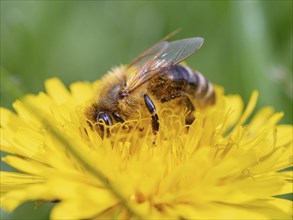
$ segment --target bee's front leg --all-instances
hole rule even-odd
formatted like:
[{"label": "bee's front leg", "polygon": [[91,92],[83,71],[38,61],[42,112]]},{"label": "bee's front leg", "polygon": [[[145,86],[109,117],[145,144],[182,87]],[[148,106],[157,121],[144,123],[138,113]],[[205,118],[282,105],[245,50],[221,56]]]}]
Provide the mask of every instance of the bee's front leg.
[{"label": "bee's front leg", "polygon": [[156,112],[156,109],[154,104],[150,98],[147,94],[144,94],[144,100],[147,108],[151,114],[152,116],[152,128],[155,135],[158,132],[159,128],[158,116]]}]

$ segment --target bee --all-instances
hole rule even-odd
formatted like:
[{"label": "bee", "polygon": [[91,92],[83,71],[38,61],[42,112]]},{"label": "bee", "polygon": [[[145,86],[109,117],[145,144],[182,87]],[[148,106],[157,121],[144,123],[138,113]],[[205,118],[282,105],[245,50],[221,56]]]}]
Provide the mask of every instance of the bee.
[{"label": "bee", "polygon": [[186,123],[189,124],[193,122],[194,118],[192,114],[196,107],[202,108],[214,104],[216,99],[213,85],[199,72],[191,69],[187,66],[180,63],[197,51],[202,45],[204,41],[202,37],[195,37],[169,42],[163,39],[148,49],[133,60],[130,64],[114,69],[103,78],[100,83],[98,94],[94,99],[91,105],[86,111],[86,115],[91,124],[98,124],[98,131],[103,135],[104,128],[102,124],[110,126],[116,123],[122,123],[130,119],[135,119],[139,118],[139,112],[143,113],[143,116],[150,117],[152,129],[154,134],[158,133],[160,125],[157,112],[156,103],[167,103],[176,101],[182,110],[190,112],[186,117]]}]

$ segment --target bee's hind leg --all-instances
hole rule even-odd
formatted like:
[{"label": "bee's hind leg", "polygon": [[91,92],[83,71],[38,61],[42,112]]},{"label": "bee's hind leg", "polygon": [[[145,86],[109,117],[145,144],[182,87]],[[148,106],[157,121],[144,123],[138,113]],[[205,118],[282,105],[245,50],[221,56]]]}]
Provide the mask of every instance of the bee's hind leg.
[{"label": "bee's hind leg", "polygon": [[150,98],[147,94],[144,94],[144,100],[147,108],[150,113],[151,113],[152,117],[152,128],[155,135],[158,132],[159,128],[158,116],[156,112],[156,108],[154,104]]},{"label": "bee's hind leg", "polygon": [[186,108],[189,113],[186,117],[185,122],[186,124],[190,124],[194,121],[194,117],[192,113],[195,109],[195,108],[192,102],[188,96],[186,94],[182,93],[179,92],[179,93],[172,94],[168,96],[163,98],[160,100],[162,103],[167,102],[171,100],[178,99],[183,99],[183,101],[185,104]]},{"label": "bee's hind leg", "polygon": [[195,109],[195,108],[192,102],[189,97],[185,95],[184,97],[186,106],[188,111],[189,111],[189,113],[186,117],[185,119],[185,123],[189,125],[192,124],[192,123],[194,120],[195,119],[192,113]]}]

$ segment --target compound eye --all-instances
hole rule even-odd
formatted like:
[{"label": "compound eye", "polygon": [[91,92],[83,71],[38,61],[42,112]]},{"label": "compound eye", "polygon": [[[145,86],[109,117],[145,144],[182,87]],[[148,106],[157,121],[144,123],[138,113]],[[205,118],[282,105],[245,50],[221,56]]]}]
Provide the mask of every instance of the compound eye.
[{"label": "compound eye", "polygon": [[98,114],[96,121],[99,122],[101,120],[103,120],[104,121],[106,125],[112,126],[112,121],[108,113],[102,112]]}]

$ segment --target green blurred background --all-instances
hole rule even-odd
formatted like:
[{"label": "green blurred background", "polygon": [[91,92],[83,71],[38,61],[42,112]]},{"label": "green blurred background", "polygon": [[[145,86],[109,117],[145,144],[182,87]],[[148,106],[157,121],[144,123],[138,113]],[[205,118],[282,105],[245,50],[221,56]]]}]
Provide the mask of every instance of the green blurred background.
[{"label": "green blurred background", "polygon": [[[33,1],[7,1],[1,0],[1,106],[11,108],[11,103],[25,91],[35,93],[44,89],[44,80],[54,76],[61,78],[66,85],[76,81],[92,81],[99,78],[113,66],[127,63],[144,50],[172,31],[181,28],[181,30],[172,40],[197,36],[205,37],[205,44],[196,54],[187,60],[190,66],[199,70],[211,81],[224,87],[227,93],[234,93],[241,94],[246,102],[254,88],[260,91],[258,107],[270,105],[274,107],[276,111],[284,111],[286,115],[281,122],[292,124],[292,1],[148,1]],[[2,213],[1,219],[47,219],[52,205],[42,205],[36,210],[31,202],[21,206],[12,214]]]}]

